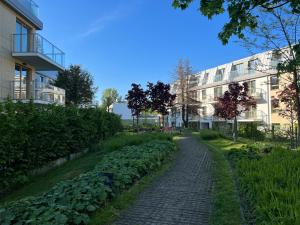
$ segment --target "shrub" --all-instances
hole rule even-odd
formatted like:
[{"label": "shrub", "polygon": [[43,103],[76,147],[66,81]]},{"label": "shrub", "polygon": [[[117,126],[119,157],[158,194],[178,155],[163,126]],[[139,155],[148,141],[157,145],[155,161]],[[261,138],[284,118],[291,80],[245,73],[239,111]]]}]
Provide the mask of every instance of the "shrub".
[{"label": "shrub", "polygon": [[212,130],[204,129],[200,131],[200,137],[204,140],[211,140],[216,139],[221,137],[220,133],[216,131]]},{"label": "shrub", "polygon": [[30,170],[41,167],[49,162],[59,158],[64,157],[76,152],[81,152],[100,140],[111,136],[121,130],[121,125],[120,118],[117,116],[99,109],[80,109],[73,107],[65,107],[49,105],[39,105],[7,102],[0,105],[0,174],[0,194],[9,190],[16,185],[24,183],[27,179],[27,174]]},{"label": "shrub", "polygon": [[243,137],[251,139],[258,141],[261,141],[265,139],[266,135],[265,133],[259,130],[258,129],[258,124],[254,122],[249,123],[249,122],[247,123],[239,123],[239,130],[238,132],[241,137]]},{"label": "shrub", "polygon": [[49,224],[53,225],[76,224],[87,224],[89,221],[89,214],[104,205],[108,200],[112,198],[118,193],[132,185],[132,184],[150,171],[160,166],[163,160],[172,152],[176,149],[175,145],[168,141],[161,141],[157,140],[138,146],[128,146],[123,148],[119,151],[116,151],[106,154],[93,170],[71,180],[60,182],[49,191],[40,196],[28,198],[18,201],[9,203],[0,209],[0,224]]}]

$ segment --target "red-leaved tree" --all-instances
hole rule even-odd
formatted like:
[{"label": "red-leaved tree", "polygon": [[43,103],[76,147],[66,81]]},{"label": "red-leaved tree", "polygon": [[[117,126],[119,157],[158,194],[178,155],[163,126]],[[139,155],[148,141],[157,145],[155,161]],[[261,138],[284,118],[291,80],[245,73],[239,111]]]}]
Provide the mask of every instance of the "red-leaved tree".
[{"label": "red-leaved tree", "polygon": [[165,84],[162,82],[158,81],[154,86],[154,84],[149,82],[147,86],[148,88],[147,93],[149,98],[149,102],[151,110],[154,111],[158,112],[161,116],[162,118],[162,122],[163,126],[165,125],[164,121],[164,117],[168,114],[168,109],[172,106],[176,97],[177,96],[170,93],[170,86],[169,84]]},{"label": "red-leaved tree", "polygon": [[137,127],[138,129],[139,123],[139,117],[141,113],[142,112],[147,109],[147,108],[149,104],[147,98],[147,94],[142,88],[140,84],[136,84],[134,83],[130,86],[132,86],[131,90],[129,90],[127,95],[126,97],[128,108],[131,109],[132,115],[134,117],[136,117]]},{"label": "red-leaved tree", "polygon": [[228,90],[224,92],[224,95],[218,98],[218,101],[215,106],[215,110],[214,115],[221,118],[228,120],[234,120],[233,133],[233,140],[236,141],[237,139],[237,117],[242,113],[250,110],[251,107],[256,107],[256,103],[255,99],[251,96],[248,95],[248,84],[244,82],[241,86],[238,82],[233,82],[228,85]]}]

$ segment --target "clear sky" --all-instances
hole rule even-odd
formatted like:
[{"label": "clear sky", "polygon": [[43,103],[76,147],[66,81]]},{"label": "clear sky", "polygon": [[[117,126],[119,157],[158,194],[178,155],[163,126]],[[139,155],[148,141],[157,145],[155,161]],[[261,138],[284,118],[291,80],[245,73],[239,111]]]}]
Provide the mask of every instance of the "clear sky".
[{"label": "clear sky", "polygon": [[176,10],[171,6],[172,0],[49,0],[35,0],[40,7],[40,17],[44,24],[44,30],[40,32],[49,40],[63,50],[66,54],[66,65],[79,64],[93,75],[96,84],[99,88],[97,95],[98,99],[104,89],[112,87],[117,89],[122,96],[126,94],[132,82],[140,83],[144,86],[148,81],[155,82],[159,80],[170,83],[172,74],[179,59],[189,59],[194,71],[198,71],[244,57],[249,56],[249,52],[238,44],[232,41],[227,46],[223,46],[216,36],[226,20],[226,16],[219,16],[210,21],[197,12],[197,3],[187,11]]}]

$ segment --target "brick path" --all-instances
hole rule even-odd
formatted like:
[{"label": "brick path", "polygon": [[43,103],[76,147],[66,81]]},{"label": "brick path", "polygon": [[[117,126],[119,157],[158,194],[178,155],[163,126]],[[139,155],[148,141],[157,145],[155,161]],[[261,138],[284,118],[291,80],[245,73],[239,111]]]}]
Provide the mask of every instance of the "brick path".
[{"label": "brick path", "polygon": [[180,149],[173,166],[164,175],[157,179],[139,195],[137,201],[120,215],[118,220],[113,224],[120,225],[208,225],[211,205],[212,177],[212,173],[211,164],[212,160],[209,152],[205,146],[199,144],[193,137],[184,137],[179,141]]}]

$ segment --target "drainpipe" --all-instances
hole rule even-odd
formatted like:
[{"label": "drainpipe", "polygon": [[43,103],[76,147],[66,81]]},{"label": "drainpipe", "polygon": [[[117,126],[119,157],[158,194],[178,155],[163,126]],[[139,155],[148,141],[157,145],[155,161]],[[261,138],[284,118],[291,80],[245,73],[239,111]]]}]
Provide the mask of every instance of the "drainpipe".
[{"label": "drainpipe", "polygon": [[267,97],[268,113],[267,118],[268,122],[267,120],[268,124],[268,128],[270,129],[272,128],[271,119],[271,102],[270,89],[271,85],[270,76],[267,76]]}]

